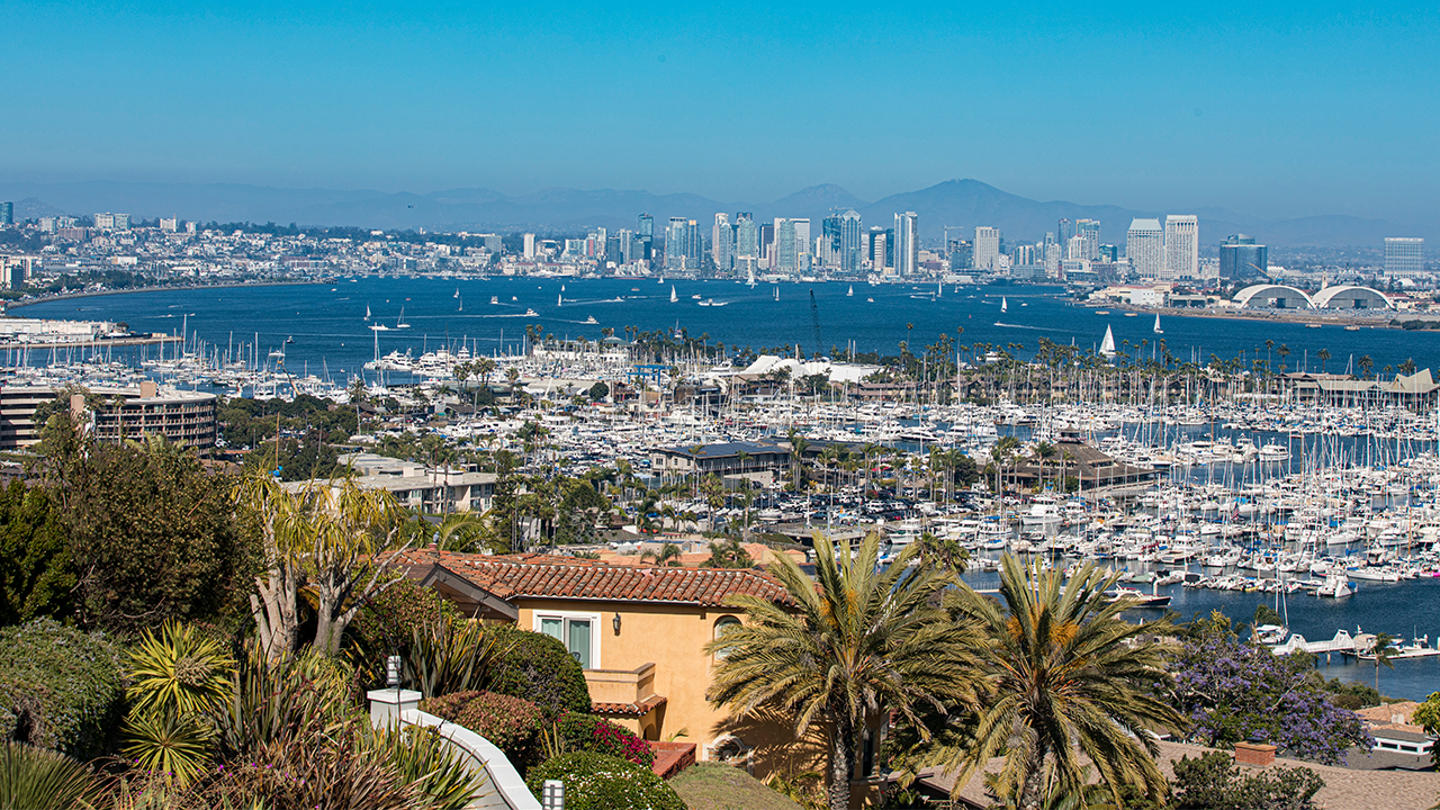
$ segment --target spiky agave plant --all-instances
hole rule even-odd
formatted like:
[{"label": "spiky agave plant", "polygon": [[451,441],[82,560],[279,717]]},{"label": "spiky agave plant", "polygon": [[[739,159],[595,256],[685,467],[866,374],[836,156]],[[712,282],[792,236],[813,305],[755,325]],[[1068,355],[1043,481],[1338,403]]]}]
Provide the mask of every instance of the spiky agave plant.
[{"label": "spiky agave plant", "polygon": [[129,674],[133,685],[127,690],[131,705],[123,730],[125,738],[124,752],[139,768],[172,775],[181,782],[189,781],[208,761],[214,732],[214,716],[224,706],[232,690],[235,665],[220,643],[192,626],[174,621],[165,623],[158,634],[147,630],[129,654]]}]

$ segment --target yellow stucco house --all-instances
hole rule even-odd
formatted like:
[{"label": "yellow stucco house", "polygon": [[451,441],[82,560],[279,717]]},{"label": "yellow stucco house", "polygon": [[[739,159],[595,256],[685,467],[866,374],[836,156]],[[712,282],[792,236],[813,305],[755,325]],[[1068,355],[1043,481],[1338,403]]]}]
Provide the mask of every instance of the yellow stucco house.
[{"label": "yellow stucco house", "polygon": [[602,562],[536,555],[499,556],[451,553],[428,548],[404,552],[399,561],[408,577],[454,601],[468,616],[507,622],[560,639],[583,666],[595,712],[652,741],[675,740],[694,743],[699,761],[727,761],[747,767],[759,778],[777,768],[802,771],[816,762],[818,740],[795,742],[790,725],[783,718],[738,720],[710,705],[705,696],[715,661],[703,648],[727,624],[743,621],[743,614],[722,604],[732,594],[750,594],[784,603],[791,601],[779,582],[759,570],[607,565]]}]

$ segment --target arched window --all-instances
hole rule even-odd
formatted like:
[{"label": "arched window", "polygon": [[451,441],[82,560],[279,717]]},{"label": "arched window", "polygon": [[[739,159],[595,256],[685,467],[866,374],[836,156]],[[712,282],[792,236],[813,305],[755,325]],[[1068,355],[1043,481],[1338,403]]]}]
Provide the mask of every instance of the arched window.
[{"label": "arched window", "polygon": [[[713,638],[717,640],[721,639],[725,633],[729,632],[733,629],[739,627],[741,623],[737,617],[730,615],[725,615],[716,620],[713,629]],[[721,653],[716,653],[715,658],[718,660],[726,657]]]}]

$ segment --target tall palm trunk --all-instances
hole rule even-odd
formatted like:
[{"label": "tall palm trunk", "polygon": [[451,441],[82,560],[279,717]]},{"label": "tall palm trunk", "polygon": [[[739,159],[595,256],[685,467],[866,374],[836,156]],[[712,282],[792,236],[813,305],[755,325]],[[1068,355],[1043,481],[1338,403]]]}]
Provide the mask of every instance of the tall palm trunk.
[{"label": "tall palm trunk", "polygon": [[829,781],[826,792],[829,810],[848,810],[850,801],[850,786],[853,769],[854,753],[853,748],[854,730],[852,720],[844,707],[836,707],[831,709],[832,723],[830,746],[831,752]]},{"label": "tall palm trunk", "polygon": [[1043,740],[1037,740],[1036,746],[1032,754],[1031,760],[1027,765],[1027,771],[1022,787],[1022,791],[1017,803],[1021,810],[1040,810],[1045,804],[1044,786],[1045,776],[1045,761],[1048,754],[1048,748]]}]

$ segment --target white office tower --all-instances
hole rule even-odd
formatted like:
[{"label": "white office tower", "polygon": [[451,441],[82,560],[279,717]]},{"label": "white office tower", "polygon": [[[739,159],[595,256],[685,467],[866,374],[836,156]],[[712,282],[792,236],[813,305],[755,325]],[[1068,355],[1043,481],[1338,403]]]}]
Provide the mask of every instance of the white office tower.
[{"label": "white office tower", "polygon": [[1127,234],[1126,254],[1134,274],[1142,278],[1161,278],[1165,267],[1165,233],[1157,219],[1138,219],[1133,219]]},{"label": "white office tower", "polygon": [[973,253],[973,266],[976,271],[991,271],[995,269],[996,261],[1000,254],[1000,232],[997,228],[986,226],[980,226],[975,229]]},{"label": "white office tower", "polygon": [[1198,231],[1198,218],[1194,215],[1167,215],[1165,225],[1165,261],[1166,278],[1199,278]]},{"label": "white office tower", "polygon": [[887,255],[889,251],[888,238],[884,230],[878,230],[871,235],[871,253],[872,269],[876,272],[888,275],[890,266],[887,262]]},{"label": "white office tower", "polygon": [[749,259],[753,262],[760,257],[759,238],[759,230],[750,213],[746,212],[739,212],[736,216],[735,230],[736,234],[735,253],[737,258]]},{"label": "white office tower", "polygon": [[1424,238],[1386,237],[1384,248],[1384,260],[1385,276],[1393,278],[1413,278],[1424,273]]},{"label": "white office tower", "polygon": [[536,255],[536,236],[532,233],[525,233],[523,236],[523,255],[526,260],[533,260]]},{"label": "white office tower", "polygon": [[1099,258],[1099,248],[1100,222],[1092,219],[1080,219],[1075,223],[1076,235],[1082,238],[1083,242],[1082,255],[1073,258],[1079,258],[1093,262]]},{"label": "white office tower", "polygon": [[915,274],[918,269],[918,216],[914,211],[894,214],[894,253],[893,258],[896,274],[903,277]]},{"label": "white office tower", "polygon": [[810,218],[797,218],[791,220],[795,234],[796,270],[802,273],[807,273],[811,265],[811,252],[812,247],[810,223]]},{"label": "white office tower", "polygon": [[1083,260],[1088,258],[1086,254],[1086,241],[1083,236],[1078,235],[1070,237],[1066,247],[1065,260]]},{"label": "white office tower", "polygon": [[734,243],[734,231],[729,222],[729,216],[725,213],[715,213],[712,234],[712,256],[717,272],[728,273],[732,266]]}]

